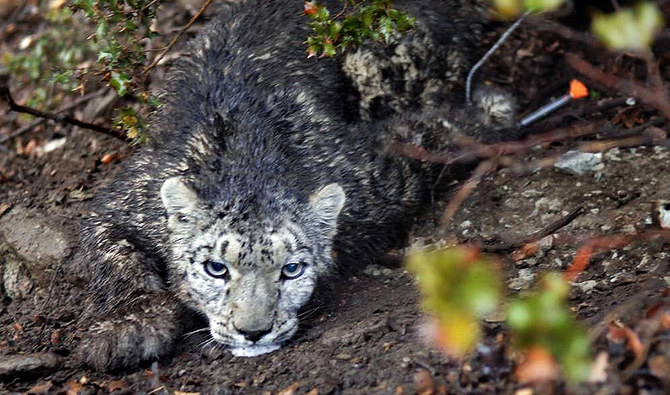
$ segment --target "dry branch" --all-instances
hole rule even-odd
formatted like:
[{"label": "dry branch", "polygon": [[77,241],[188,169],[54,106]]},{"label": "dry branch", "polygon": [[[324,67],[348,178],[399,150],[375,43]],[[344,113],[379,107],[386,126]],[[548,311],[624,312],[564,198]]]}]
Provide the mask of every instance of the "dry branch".
[{"label": "dry branch", "polygon": [[[639,82],[634,80],[621,78],[611,74],[606,73],[587,61],[584,60],[573,54],[566,54],[566,61],[571,67],[588,78],[608,88],[616,90],[628,96],[632,96],[637,98],[643,102],[659,110],[666,119],[670,119],[670,98],[667,93],[662,84],[658,85],[654,84],[653,88],[648,88]],[[656,77],[653,77],[653,71],[650,75],[654,81],[658,82]],[[653,66],[649,66],[649,70],[653,70]]]},{"label": "dry branch", "polygon": [[183,33],[189,29],[202,14],[210,4],[211,4],[212,0],[206,0],[206,1],[191,19],[178,33],[171,41],[165,49],[155,58],[153,62],[144,69],[142,73],[145,74],[155,67],[172,48],[183,34]]},{"label": "dry branch", "polygon": [[550,224],[546,227],[530,235],[514,239],[514,240],[491,245],[482,245],[481,250],[485,252],[509,252],[525,245],[539,240],[556,232],[570,223],[585,211],[582,207],[578,207],[567,215]]},{"label": "dry branch", "polygon": [[52,120],[57,122],[69,124],[98,132],[124,140],[127,138],[125,131],[120,129],[91,123],[80,120],[70,116],[57,113],[46,112],[27,106],[20,105],[15,102],[11,94],[8,84],[8,80],[5,78],[0,81],[0,99],[8,104],[10,111],[29,114],[41,118]]}]

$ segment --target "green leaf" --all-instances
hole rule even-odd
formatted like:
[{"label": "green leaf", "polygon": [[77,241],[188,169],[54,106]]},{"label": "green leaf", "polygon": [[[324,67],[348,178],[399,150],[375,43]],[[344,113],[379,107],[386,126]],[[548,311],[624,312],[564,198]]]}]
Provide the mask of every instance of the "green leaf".
[{"label": "green leaf", "polygon": [[335,56],[336,52],[335,47],[330,43],[325,43],[323,46],[323,56],[331,57]]},{"label": "green leaf", "polygon": [[596,37],[604,43],[607,47],[617,50],[648,50],[653,42],[655,36],[663,27],[665,22],[662,14],[657,5],[653,2],[646,1],[638,3],[634,8],[623,9],[610,15],[600,14],[596,14],[593,19],[591,30]]},{"label": "green leaf", "polygon": [[586,330],[575,320],[567,304],[569,285],[560,274],[554,273],[542,278],[539,289],[522,297],[515,299],[508,304],[507,311],[507,322],[512,331],[516,347],[522,349],[530,349],[537,347],[547,350],[562,366],[567,379],[577,382],[585,380],[588,376],[590,363],[589,352],[589,342]]},{"label": "green leaf", "polygon": [[525,10],[533,12],[537,12],[550,11],[554,10],[560,7],[566,0],[524,0],[524,6]]},{"label": "green leaf", "polygon": [[128,92],[128,87],[130,80],[128,77],[115,71],[112,71],[110,77],[110,84],[116,91],[120,96],[125,96]]}]

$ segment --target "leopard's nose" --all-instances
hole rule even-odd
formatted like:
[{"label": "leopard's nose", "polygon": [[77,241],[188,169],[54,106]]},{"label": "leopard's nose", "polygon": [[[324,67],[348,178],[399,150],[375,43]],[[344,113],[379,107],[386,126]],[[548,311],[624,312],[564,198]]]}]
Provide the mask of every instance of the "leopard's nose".
[{"label": "leopard's nose", "polygon": [[241,330],[237,328],[235,328],[239,333],[243,335],[246,339],[253,342],[257,342],[259,340],[265,335],[271,331],[271,328],[266,330]]}]

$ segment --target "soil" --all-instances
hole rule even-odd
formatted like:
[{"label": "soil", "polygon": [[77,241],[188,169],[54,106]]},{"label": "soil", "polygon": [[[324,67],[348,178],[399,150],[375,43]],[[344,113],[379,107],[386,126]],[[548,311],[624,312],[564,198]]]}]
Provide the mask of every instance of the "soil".
[{"label": "soil", "polygon": [[[593,355],[607,355],[605,378],[576,386],[558,382],[532,387],[520,384],[513,374],[520,357],[512,351],[504,322],[494,319],[484,321],[485,336],[471,356],[459,362],[449,358],[428,342],[423,329],[426,315],[422,311],[412,275],[397,261],[403,251],[396,251],[391,259],[365,268],[362,272],[333,279],[304,312],[301,329],[295,339],[278,351],[255,358],[239,358],[222,349],[204,345],[206,338],[200,331],[185,336],[171,356],[136,370],[101,373],[82,367],[71,356],[87,326],[79,320],[84,297],[80,273],[72,273],[66,262],[76,247],[79,218],[86,213],[88,201],[121,171],[123,161],[135,148],[112,138],[71,127],[45,124],[0,147],[0,232],[4,235],[2,252],[6,290],[0,309],[0,393],[70,394],[117,393],[288,394],[400,394],[583,393],[670,394],[670,332],[656,331],[652,337],[642,337],[651,309],[668,309],[670,250],[665,242],[647,237],[598,253],[573,284],[569,303],[593,341]],[[449,198],[435,202],[413,232],[412,245],[471,243],[494,240],[507,241],[530,235],[582,206],[584,213],[543,241],[544,247],[533,255],[497,254],[504,270],[509,295],[530,289],[544,271],[563,271],[571,264],[579,247],[592,238],[613,235],[640,235],[652,228],[652,202],[670,199],[670,152],[660,145],[610,149],[603,154],[600,165],[581,175],[568,174],[550,166],[521,174],[507,167],[488,174],[445,226],[437,225]],[[481,78],[514,90],[525,113],[535,109],[553,95],[559,95],[576,73],[563,62],[563,53],[575,53],[622,76],[639,76],[641,62],[632,57],[612,55],[530,25],[522,26],[484,68]],[[647,105],[620,106],[574,117],[593,101],[572,104],[552,118],[553,128],[604,122],[611,128],[626,129],[647,123],[657,112]],[[639,334],[645,350],[639,355],[611,337],[610,323],[615,321]],[[545,145],[516,157],[519,164],[562,153],[580,144],[577,140]],[[665,30],[655,48],[664,78],[668,79],[669,36]],[[12,263],[38,251],[36,262],[21,261],[26,268],[7,274]],[[483,39],[483,46],[489,46],[504,28],[502,24]],[[594,84],[604,99],[621,96],[618,92]],[[24,120],[11,118],[0,132],[8,133]],[[46,148],[63,138],[65,143],[52,150]],[[39,240],[54,247],[41,252]],[[464,183],[453,182],[452,195]],[[194,332],[206,324],[193,322]],[[101,160],[106,155],[115,155],[111,162]],[[31,139],[36,149],[25,150]],[[534,130],[544,131],[541,122]]]}]

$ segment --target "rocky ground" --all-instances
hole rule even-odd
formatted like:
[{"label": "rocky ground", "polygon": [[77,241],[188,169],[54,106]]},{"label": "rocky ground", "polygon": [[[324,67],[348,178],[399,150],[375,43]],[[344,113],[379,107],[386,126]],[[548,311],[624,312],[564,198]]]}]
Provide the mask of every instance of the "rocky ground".
[{"label": "rocky ground", "polygon": [[[412,234],[413,245],[500,242],[524,238],[580,208],[582,213],[561,229],[542,239],[533,253],[499,253],[509,295],[529,289],[543,272],[565,270],[573,261],[578,248],[597,237],[627,235],[625,244],[607,243],[573,283],[569,302],[578,319],[588,328],[599,373],[588,383],[573,386],[560,382],[533,387],[520,384],[513,374],[520,357],[511,349],[505,324],[498,319],[486,319],[484,339],[468,359],[458,362],[448,358],[426,341],[421,329],[425,314],[421,311],[413,277],[396,258],[367,267],[363,272],[337,279],[331,289],[323,290],[305,312],[302,328],[295,340],[277,352],[254,358],[237,358],[224,350],[202,346],[205,338],[199,334],[186,335],[173,356],[135,370],[102,374],[83,368],[71,356],[87,326],[80,321],[84,285],[67,262],[77,245],[78,219],[87,212],[87,202],[117,174],[133,148],[113,138],[74,128],[45,124],[0,145],[0,296],[0,393],[65,394],[121,393],[185,394],[444,394],[539,393],[670,394],[670,326],[657,312],[668,312],[670,279],[668,243],[650,235],[660,229],[654,222],[653,207],[664,209],[663,201],[670,200],[670,153],[661,143],[609,148],[579,168],[546,162],[539,170],[527,171],[538,158],[555,157],[605,135],[643,127],[653,121],[663,134],[668,125],[656,118],[657,111],[645,104],[602,106],[603,101],[625,98],[625,94],[585,79],[603,97],[577,103],[534,129],[539,133],[566,127],[599,127],[600,137],[541,144],[514,157],[514,166],[505,166],[486,175],[444,226],[438,224],[449,198],[464,184],[455,182],[445,200],[437,200]],[[639,78],[641,64],[632,57],[615,56],[531,23],[521,28],[483,70],[482,78],[516,91],[525,113],[544,103],[550,95],[561,95],[567,81],[579,74],[563,62],[565,53],[575,53],[620,75]],[[656,49],[664,79],[668,79],[670,36],[665,32],[658,41]],[[8,134],[24,121],[14,117],[2,123],[1,133]],[[486,37],[486,46],[499,34],[500,29]],[[611,324],[628,334],[618,336]]]}]

